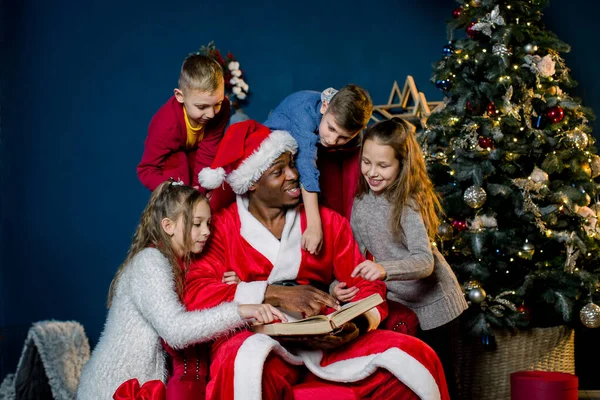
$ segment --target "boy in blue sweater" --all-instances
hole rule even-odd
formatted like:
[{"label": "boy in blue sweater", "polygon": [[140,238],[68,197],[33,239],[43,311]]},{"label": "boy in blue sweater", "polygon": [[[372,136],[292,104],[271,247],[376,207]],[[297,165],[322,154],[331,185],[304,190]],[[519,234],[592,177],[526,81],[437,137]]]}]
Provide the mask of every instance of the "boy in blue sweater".
[{"label": "boy in blue sweater", "polygon": [[299,173],[303,199],[307,220],[307,227],[302,238],[302,248],[313,254],[317,254],[321,247],[323,237],[319,212],[319,171],[316,165],[318,145],[328,148],[341,147],[357,136],[366,126],[372,114],[372,101],[367,91],[356,85],[351,84],[344,87],[338,91],[332,88],[327,89],[321,93],[314,91],[301,91],[293,93],[284,99],[275,109],[264,124],[273,130],[286,130],[294,137],[298,144],[298,151],[296,159],[296,165]]}]

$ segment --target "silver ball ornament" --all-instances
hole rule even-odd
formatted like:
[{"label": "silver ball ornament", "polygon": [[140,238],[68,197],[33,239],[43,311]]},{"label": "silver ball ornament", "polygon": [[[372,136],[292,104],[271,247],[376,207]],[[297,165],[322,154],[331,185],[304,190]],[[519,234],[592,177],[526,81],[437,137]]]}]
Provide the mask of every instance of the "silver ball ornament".
[{"label": "silver ball ornament", "polygon": [[476,303],[480,303],[484,301],[486,297],[486,293],[484,289],[480,287],[472,289],[468,293],[468,298],[471,302]]},{"label": "silver ball ornament", "polygon": [[593,303],[589,303],[583,307],[580,312],[580,318],[583,325],[589,328],[596,328],[600,326],[600,306]]},{"label": "silver ball ornament", "polygon": [[529,43],[524,46],[524,51],[529,54],[533,54],[537,49],[537,48],[538,47],[533,44]]},{"label": "silver ball ornament", "polygon": [[451,225],[445,222],[442,222],[438,227],[438,228],[437,232],[439,237],[443,240],[447,240],[451,238],[453,234],[453,229]]},{"label": "silver ball ornament", "polygon": [[466,204],[470,207],[476,209],[482,207],[486,201],[487,195],[484,189],[478,186],[471,186],[465,190],[463,198]]}]

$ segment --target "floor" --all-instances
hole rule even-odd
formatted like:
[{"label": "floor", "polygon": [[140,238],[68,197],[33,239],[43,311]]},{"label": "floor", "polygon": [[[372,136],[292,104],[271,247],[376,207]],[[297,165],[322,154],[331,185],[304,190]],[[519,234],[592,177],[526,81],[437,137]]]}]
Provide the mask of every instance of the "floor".
[{"label": "floor", "polygon": [[580,390],[579,393],[579,399],[585,399],[592,400],[590,399],[596,400],[600,400],[600,391],[594,390]]}]

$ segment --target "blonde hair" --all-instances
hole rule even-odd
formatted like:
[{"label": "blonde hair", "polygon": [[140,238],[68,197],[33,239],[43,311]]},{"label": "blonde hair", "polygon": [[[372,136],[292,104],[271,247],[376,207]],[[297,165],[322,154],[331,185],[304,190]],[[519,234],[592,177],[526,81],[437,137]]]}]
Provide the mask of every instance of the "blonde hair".
[{"label": "blonde hair", "polygon": [[[141,216],[140,222],[135,233],[125,261],[121,265],[111,283],[106,307],[110,308],[115,292],[117,283],[123,272],[130,262],[139,252],[148,247],[153,247],[159,250],[169,261],[172,268],[176,291],[180,299],[182,300],[185,274],[190,263],[190,253],[191,243],[190,234],[193,222],[193,209],[201,201],[209,202],[201,193],[191,187],[183,185],[175,185],[168,181],[158,186],[152,194],[148,203]],[[179,260],[174,251],[171,238],[162,227],[162,221],[165,217],[175,221],[182,215],[184,226],[184,260]]]},{"label": "blonde hair", "polygon": [[178,85],[182,91],[189,90],[213,93],[222,85],[224,85],[224,76],[223,69],[217,60],[210,56],[201,54],[194,54],[187,57],[182,64]]},{"label": "blonde hair", "polygon": [[364,129],[368,122],[372,114],[373,106],[370,96],[366,90],[354,84],[350,84],[342,88],[334,95],[329,104],[326,113],[331,112],[337,122],[341,127],[350,132],[355,132]]},{"label": "blonde hair", "polygon": [[[403,207],[406,205],[421,213],[428,235],[432,240],[436,236],[439,223],[438,213],[443,213],[439,197],[435,190],[427,172],[423,155],[416,139],[413,127],[399,117],[379,122],[366,129],[363,139],[363,148],[366,140],[371,140],[380,145],[386,145],[392,147],[400,164],[400,171],[395,181],[386,189],[384,194],[392,206],[390,225],[394,235],[403,235],[401,218]],[[371,190],[361,174],[358,185],[357,197],[360,198]]]}]

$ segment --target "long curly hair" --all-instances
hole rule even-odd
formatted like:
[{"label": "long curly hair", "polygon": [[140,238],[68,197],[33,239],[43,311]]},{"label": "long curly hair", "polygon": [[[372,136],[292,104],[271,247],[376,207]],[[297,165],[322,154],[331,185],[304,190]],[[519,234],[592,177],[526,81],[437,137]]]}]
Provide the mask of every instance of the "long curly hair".
[{"label": "long curly hair", "polygon": [[[190,186],[180,185],[167,181],[158,186],[152,194],[148,203],[142,214],[126,258],[117,271],[110,285],[107,303],[107,308],[111,307],[118,280],[133,258],[144,248],[153,247],[159,250],[169,261],[171,265],[177,294],[182,301],[183,294],[184,279],[191,260],[191,239],[190,234],[193,223],[193,210],[200,201],[208,201],[205,196]],[[166,218],[176,221],[181,215],[184,226],[184,256],[182,261],[177,257],[173,248],[171,238],[162,227],[161,221]]]},{"label": "long curly hair", "polygon": [[[390,225],[393,234],[402,236],[402,209],[406,205],[421,213],[428,235],[433,240],[436,236],[439,223],[439,215],[443,213],[439,198],[428,175],[423,155],[415,136],[414,128],[404,120],[398,117],[379,122],[369,127],[366,131],[363,138],[363,148],[366,141],[371,140],[380,145],[386,145],[392,147],[400,164],[400,171],[397,178],[383,193],[392,206]],[[359,180],[356,197],[360,198],[371,190],[361,173]]]}]

